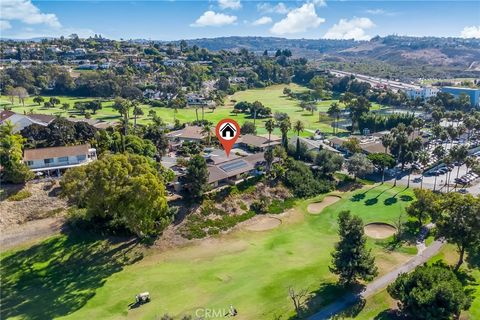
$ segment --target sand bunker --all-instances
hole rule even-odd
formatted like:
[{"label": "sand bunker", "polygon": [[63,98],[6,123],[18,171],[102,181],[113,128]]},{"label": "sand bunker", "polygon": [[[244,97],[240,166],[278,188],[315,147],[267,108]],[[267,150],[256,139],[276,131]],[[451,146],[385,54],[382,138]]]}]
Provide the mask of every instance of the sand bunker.
[{"label": "sand bunker", "polygon": [[280,219],[267,216],[257,216],[249,221],[244,227],[244,229],[251,231],[264,231],[276,228],[280,225],[282,221]]},{"label": "sand bunker", "polygon": [[308,205],[307,210],[310,214],[318,214],[322,212],[324,208],[325,208],[335,203],[341,199],[341,197],[333,195],[329,195],[324,198],[321,202],[313,203]]},{"label": "sand bunker", "polygon": [[397,230],[394,226],[384,223],[372,223],[365,225],[364,230],[366,235],[372,238],[377,239],[384,239],[389,237],[395,234]]}]

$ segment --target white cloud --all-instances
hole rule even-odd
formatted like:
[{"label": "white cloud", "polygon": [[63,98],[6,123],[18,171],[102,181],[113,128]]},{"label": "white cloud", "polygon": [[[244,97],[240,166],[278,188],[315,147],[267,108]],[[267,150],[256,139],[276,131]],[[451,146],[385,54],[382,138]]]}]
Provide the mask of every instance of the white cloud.
[{"label": "white cloud", "polygon": [[369,9],[365,10],[365,13],[372,15],[377,15],[390,16],[394,16],[398,14],[399,13],[394,12],[390,12],[383,9]]},{"label": "white cloud", "polygon": [[49,13],[43,13],[29,0],[0,0],[0,6],[1,18],[4,20],[17,20],[27,24],[44,24],[54,28],[62,27],[56,15]]},{"label": "white cloud", "polygon": [[225,9],[240,9],[242,6],[240,0],[218,0],[218,5],[219,3],[220,8]]},{"label": "white cloud", "polygon": [[480,38],[480,26],[467,26],[461,31],[461,35],[459,35],[463,38]]},{"label": "white cloud", "polygon": [[315,7],[314,3],[304,3],[301,7],[294,9],[289,12],[285,18],[274,24],[270,30],[272,34],[281,35],[299,33],[304,32],[309,29],[317,27],[325,21],[325,19],[320,17],[316,14]]},{"label": "white cloud", "polygon": [[267,16],[264,16],[256,20],[251,24],[255,26],[256,26],[268,24],[272,23],[272,18],[271,18]]},{"label": "white cloud", "polygon": [[0,20],[0,30],[4,30],[11,29],[12,27],[9,21],[4,20]]},{"label": "white cloud", "polygon": [[326,0],[311,0],[312,3],[317,6],[322,7],[326,6],[327,4],[326,5]]},{"label": "white cloud", "polygon": [[237,18],[236,16],[228,15],[221,13],[217,13],[213,11],[206,11],[195,21],[196,22],[190,25],[194,27],[215,26],[222,26],[232,24],[236,22]]},{"label": "white cloud", "polygon": [[281,2],[273,6],[269,3],[261,3],[257,4],[257,10],[261,12],[268,13],[272,13],[285,14],[289,12],[289,10],[284,3]]},{"label": "white cloud", "polygon": [[350,20],[344,19],[340,19],[340,21],[328,30],[324,37],[324,38],[329,39],[347,39],[364,40],[368,40],[372,37],[366,34],[364,30],[372,28],[376,25],[368,18],[359,18],[355,17]]}]

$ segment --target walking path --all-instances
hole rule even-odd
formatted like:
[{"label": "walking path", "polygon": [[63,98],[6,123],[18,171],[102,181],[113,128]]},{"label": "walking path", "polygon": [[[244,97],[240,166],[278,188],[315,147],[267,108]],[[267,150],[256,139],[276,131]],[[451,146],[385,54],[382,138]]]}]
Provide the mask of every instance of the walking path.
[{"label": "walking path", "polygon": [[337,301],[327,306],[317,313],[308,318],[310,320],[318,320],[329,319],[343,310],[361,300],[369,297],[388,286],[391,283],[402,273],[408,273],[418,266],[423,264],[439,252],[444,243],[439,240],[437,240],[420,252],[413,258],[396,269],[390,272],[368,284],[360,294],[348,294],[344,296]]}]

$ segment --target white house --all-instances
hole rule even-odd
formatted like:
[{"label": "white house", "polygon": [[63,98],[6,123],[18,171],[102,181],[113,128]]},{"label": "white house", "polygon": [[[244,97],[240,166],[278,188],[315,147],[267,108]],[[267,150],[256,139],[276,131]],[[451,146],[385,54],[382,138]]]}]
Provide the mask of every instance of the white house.
[{"label": "white house", "polygon": [[24,150],[23,162],[34,172],[43,171],[55,171],[59,172],[61,170],[86,164],[97,159],[96,150],[97,149],[91,148],[90,144],[83,144],[83,145],[55,147],[41,148]]},{"label": "white house", "polygon": [[436,95],[437,94],[439,90],[435,88],[431,87],[422,87],[420,88],[411,88],[406,90],[405,92],[408,97],[412,99],[420,98],[424,100]]},{"label": "white house", "polygon": [[0,125],[9,120],[14,126],[14,132],[18,132],[27,127],[33,124],[37,124],[42,126],[46,126],[56,118],[54,116],[39,114],[30,114],[26,115],[22,114],[18,114],[7,110],[0,111]]}]

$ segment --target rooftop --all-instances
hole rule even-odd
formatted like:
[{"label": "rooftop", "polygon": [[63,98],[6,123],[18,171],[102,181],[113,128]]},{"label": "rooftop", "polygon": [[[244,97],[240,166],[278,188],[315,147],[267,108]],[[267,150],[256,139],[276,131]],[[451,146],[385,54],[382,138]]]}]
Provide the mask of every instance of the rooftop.
[{"label": "rooftop", "polygon": [[53,147],[32,149],[28,149],[24,150],[24,161],[42,160],[45,159],[62,157],[69,156],[84,155],[88,154],[89,150],[91,148],[90,144],[85,144],[81,145],[71,146]]}]

